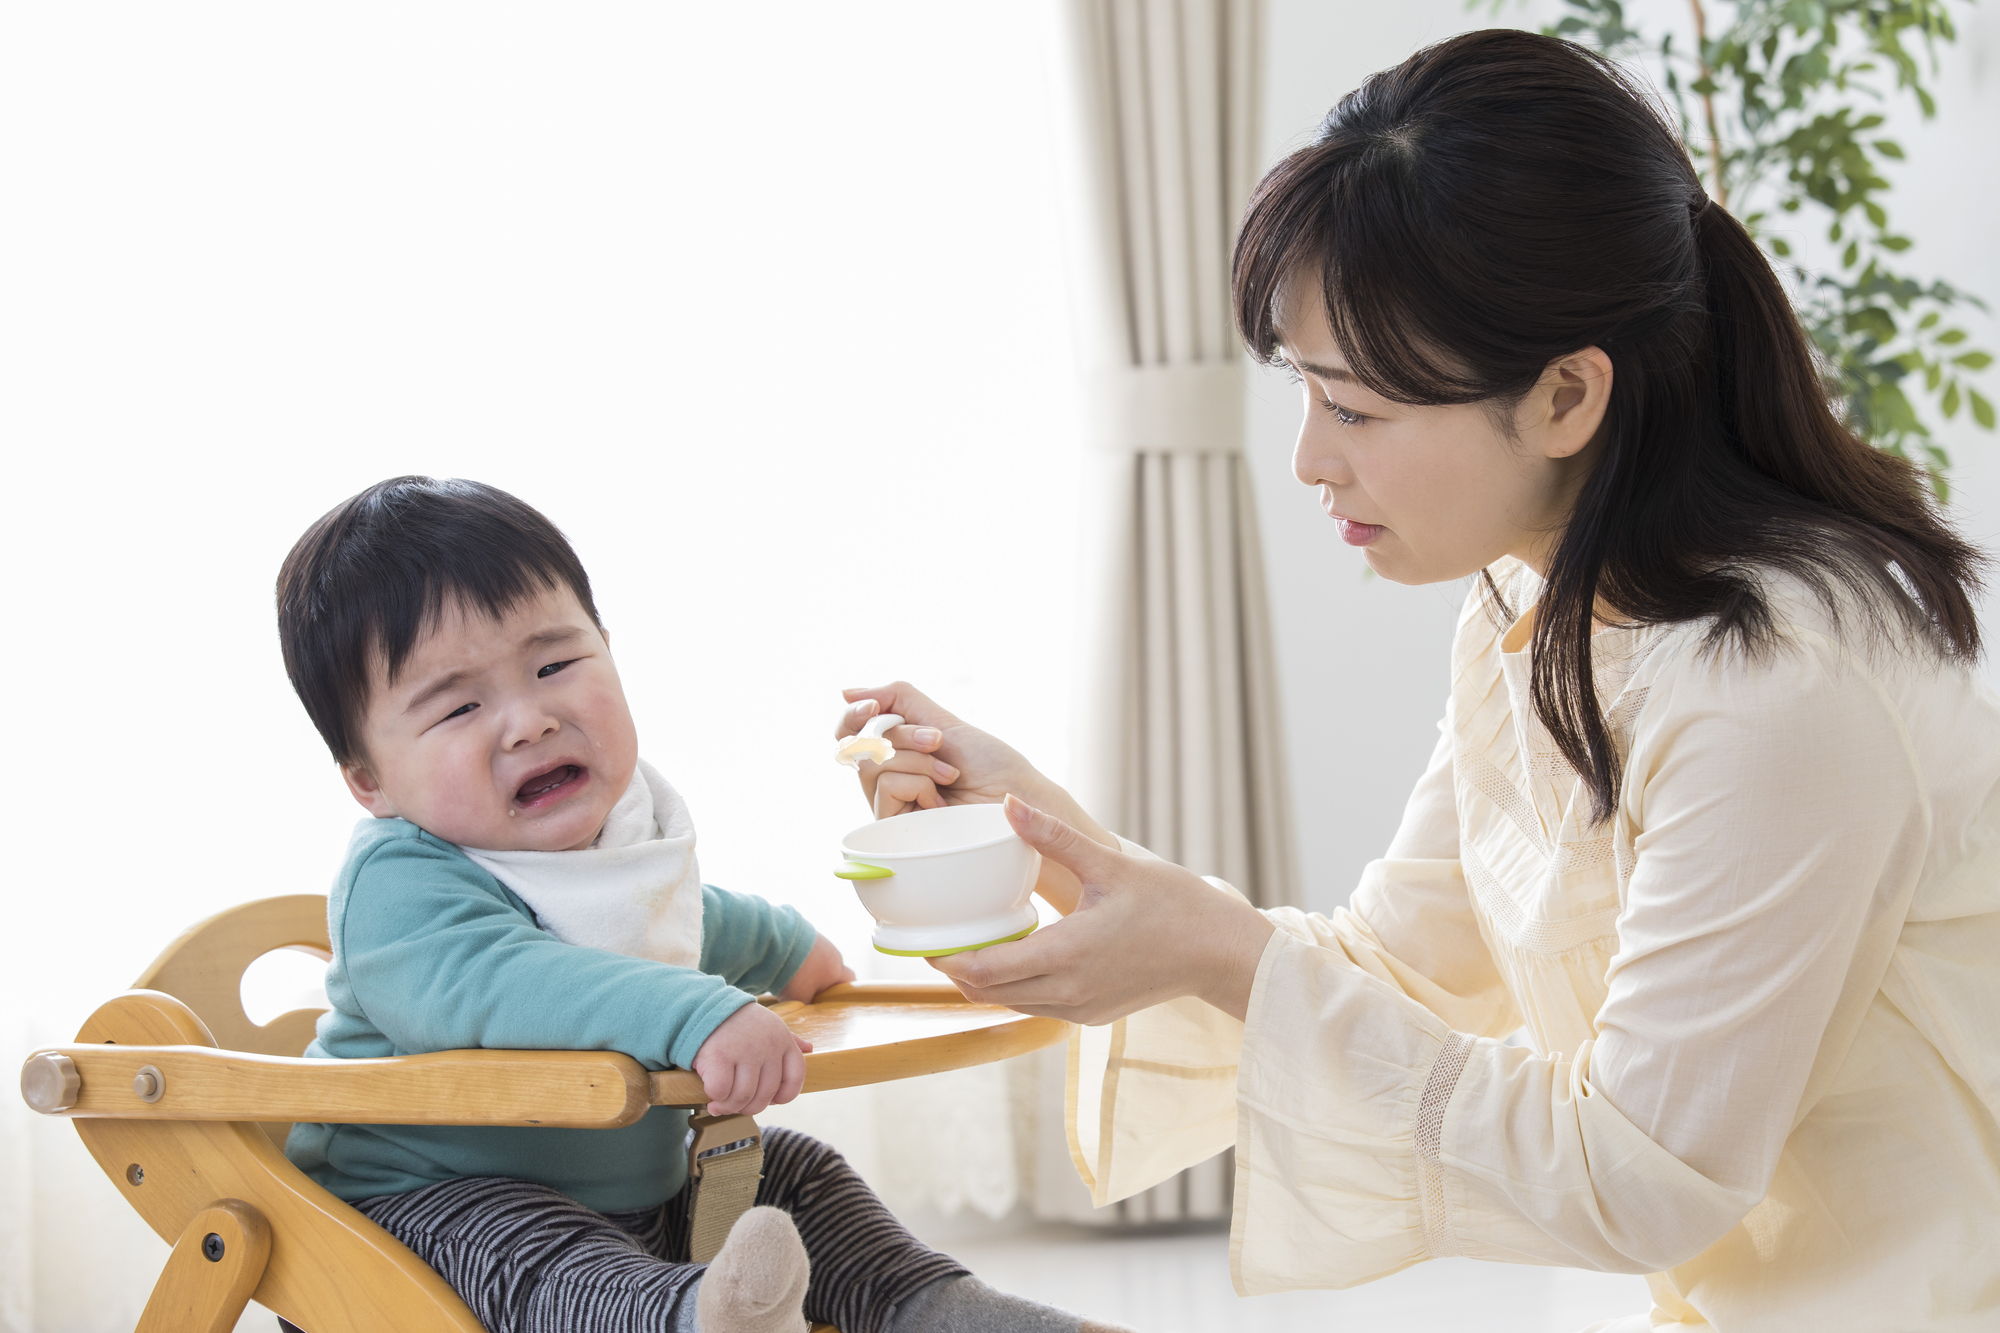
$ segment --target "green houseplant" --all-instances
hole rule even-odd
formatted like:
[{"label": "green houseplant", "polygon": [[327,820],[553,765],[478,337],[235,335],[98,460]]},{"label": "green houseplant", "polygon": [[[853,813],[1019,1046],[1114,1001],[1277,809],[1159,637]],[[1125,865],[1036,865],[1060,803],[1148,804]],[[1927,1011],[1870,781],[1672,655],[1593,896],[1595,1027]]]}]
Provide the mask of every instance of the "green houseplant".
[{"label": "green houseplant", "polygon": [[[1796,308],[1824,357],[1830,393],[1843,403],[1850,426],[1878,447],[1923,463],[1940,498],[1946,498],[1949,458],[1911,400],[1929,400],[1945,421],[1966,408],[1978,428],[1995,429],[1995,406],[1972,382],[1993,363],[1990,352],[1966,346],[1967,332],[1950,321],[1956,306],[1985,304],[1945,281],[1913,278],[1899,267],[1912,239],[1891,226],[1882,163],[1905,158],[1901,144],[1881,134],[1888,97],[1911,96],[1926,119],[1938,109],[1925,75],[1935,73],[1935,46],[1957,37],[1944,0],[1735,0],[1720,23],[1699,0],[1688,0],[1693,41],[1634,25],[1621,0],[1564,0],[1565,15],[1545,32],[1585,42],[1618,59],[1643,59],[1657,70],[1712,199],[1737,214],[1790,279]],[[1811,266],[1786,236],[1823,227],[1835,259]]]}]

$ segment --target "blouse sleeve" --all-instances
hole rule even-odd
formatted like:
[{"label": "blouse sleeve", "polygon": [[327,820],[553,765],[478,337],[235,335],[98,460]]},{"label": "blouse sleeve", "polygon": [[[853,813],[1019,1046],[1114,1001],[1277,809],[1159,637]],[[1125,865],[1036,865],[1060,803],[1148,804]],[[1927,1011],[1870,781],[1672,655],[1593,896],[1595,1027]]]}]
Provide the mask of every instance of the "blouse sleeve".
[{"label": "blouse sleeve", "polygon": [[[1478,1033],[1509,1033],[1520,1022],[1478,929],[1459,862],[1449,714],[1429,763],[1413,791],[1386,857],[1367,865],[1351,906],[1325,915],[1281,907],[1265,913],[1281,931],[1315,948],[1327,950],[1427,1008],[1451,1028]],[[1231,1146],[1236,1134],[1236,1076],[1243,1024],[1189,997],[1143,1011],[1104,1027],[1079,1029],[1073,1034],[1069,1102],[1073,1161],[1098,1206],[1130,1196]],[[1144,847],[1120,839],[1127,852],[1152,857]],[[1217,890],[1236,894],[1235,888],[1212,878]]]},{"label": "blouse sleeve", "polygon": [[1266,948],[1252,993],[1238,1075],[1238,1221],[1232,1245],[1239,1291],[1353,1285],[1443,1253],[1641,1273],[1669,1269],[1708,1248],[1764,1196],[1786,1137],[1809,1105],[1814,1069],[1836,1066],[1877,989],[1924,859],[1930,813],[1899,715],[1874,681],[1830,643],[1802,634],[1774,660],[1753,664],[1696,654],[1661,673],[1634,741],[1619,815],[1635,832],[1636,856],[1595,1035],[1574,1052],[1540,1054],[1467,1034],[1337,952],[1281,931]]},{"label": "blouse sleeve", "polygon": [[1340,950],[1353,964],[1420,1003],[1458,1031],[1503,1037],[1521,1022],[1479,929],[1459,859],[1459,833],[1453,777],[1451,716],[1447,710],[1431,760],[1408,800],[1401,823],[1384,857],[1367,864],[1348,906],[1324,915],[1279,908],[1266,913],[1280,928],[1312,944]]}]

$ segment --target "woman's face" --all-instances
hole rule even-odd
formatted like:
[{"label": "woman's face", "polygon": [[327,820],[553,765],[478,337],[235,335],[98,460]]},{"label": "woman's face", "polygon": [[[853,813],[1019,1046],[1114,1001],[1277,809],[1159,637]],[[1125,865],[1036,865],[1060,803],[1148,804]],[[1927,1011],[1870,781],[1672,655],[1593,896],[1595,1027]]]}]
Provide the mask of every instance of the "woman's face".
[{"label": "woman's face", "polygon": [[1504,555],[1515,555],[1542,573],[1592,463],[1612,379],[1611,360],[1595,346],[1556,360],[1514,412],[1511,439],[1484,405],[1410,406],[1382,398],[1355,379],[1331,333],[1315,276],[1289,284],[1279,309],[1280,353],[1303,382],[1305,414],[1293,457],[1298,480],[1320,490],[1322,507],[1378,574],[1400,583],[1421,584],[1468,577]]}]

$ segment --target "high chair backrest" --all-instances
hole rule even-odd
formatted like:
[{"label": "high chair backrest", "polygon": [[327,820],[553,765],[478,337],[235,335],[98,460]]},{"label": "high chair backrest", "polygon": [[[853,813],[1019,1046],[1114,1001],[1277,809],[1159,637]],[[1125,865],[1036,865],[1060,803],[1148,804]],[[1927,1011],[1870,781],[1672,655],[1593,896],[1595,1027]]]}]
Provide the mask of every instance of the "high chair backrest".
[{"label": "high chair backrest", "polygon": [[330,962],[326,896],[305,894],[270,898],[237,905],[194,925],[166,947],[133,984],[133,988],[170,993],[194,1010],[221,1048],[281,1056],[299,1056],[311,1040],[320,1010],[294,1010],[261,1027],[249,1019],[242,1005],[241,982],[248,965],[276,949],[296,949]]},{"label": "high chair backrest", "polygon": [[[485,1333],[445,1281],[387,1232],[312,1182],[281,1155],[289,1123],[100,1119],[73,1121],[92,1156],[153,1229],[181,1251],[208,1225],[224,1228],[216,1206],[248,1207],[268,1234],[268,1253],[255,1280],[254,1298],[310,1333]],[[101,1006],[78,1035],[81,1042],[214,1045],[228,1050],[297,1057],[311,1040],[319,1010],[295,1010],[259,1026],[244,1013],[240,987],[246,967],[265,954],[285,947],[330,959],[324,895],[295,895],[246,903],[209,917],[174,940],[137,979],[134,990]],[[139,1326],[143,1332],[207,1328],[199,1319],[188,1323],[186,1270],[172,1259]],[[192,1266],[197,1278],[207,1267],[197,1253]]]},{"label": "high chair backrest", "polygon": [[[303,894],[262,899],[229,908],[194,925],[166,947],[133,984],[134,989],[155,990],[174,996],[196,1012],[220,1048],[296,1058],[313,1038],[320,1009],[291,1010],[260,1027],[247,1016],[242,1003],[242,980],[249,965],[274,950],[294,949],[330,962],[326,896]],[[260,1128],[282,1149],[290,1128],[288,1122],[260,1122]]]}]

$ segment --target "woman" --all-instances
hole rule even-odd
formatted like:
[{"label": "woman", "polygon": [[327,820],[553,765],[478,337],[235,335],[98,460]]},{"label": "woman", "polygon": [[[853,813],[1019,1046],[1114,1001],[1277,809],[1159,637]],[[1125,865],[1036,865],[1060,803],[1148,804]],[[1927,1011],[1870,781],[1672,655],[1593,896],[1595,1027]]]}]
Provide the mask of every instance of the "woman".
[{"label": "woman", "polygon": [[1018,831],[1045,853],[1044,893],[1073,914],[1026,940],[938,962],[969,997],[1113,1028],[1086,1029],[1072,1104],[1077,1163],[1102,1204],[1234,1143],[1238,1162],[1232,1258],[1241,1292],[1356,1284],[1442,1254],[1649,1274],[1656,1310],[1602,1328],[1942,1330],[2000,1325],[2000,701],[1974,677],[1977,554],[1940,520],[1914,468],[1866,447],[1837,422],[1784,292],[1741,224],[1707,200],[1675,135],[1616,67],[1569,44],[1512,31],[1457,37],[1369,80],[1259,186],[1243,224],[1232,281],[1245,342],[1302,377],[1307,405],[1294,468],[1377,572],[1406,584],[1476,576],[1458,628],[1441,739],[1388,851],[1332,916],[1250,906],[1112,836],[1017,754],[904,685],[850,693],[843,734],[881,708],[904,714],[894,759],[864,780],[877,812],[1006,795]]}]

